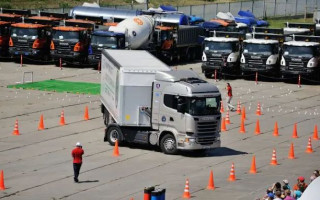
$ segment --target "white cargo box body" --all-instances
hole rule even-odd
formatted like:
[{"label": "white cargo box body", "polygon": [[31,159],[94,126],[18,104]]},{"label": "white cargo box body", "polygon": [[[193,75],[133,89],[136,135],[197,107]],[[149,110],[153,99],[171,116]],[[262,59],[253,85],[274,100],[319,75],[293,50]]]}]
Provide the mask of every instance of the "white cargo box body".
[{"label": "white cargo box body", "polygon": [[132,126],[149,127],[151,126],[150,119],[146,114],[146,113],[140,110],[141,107],[146,107],[151,108],[152,94],[152,84],[155,78],[156,71],[171,71],[168,66],[146,51],[138,50],[102,50],[101,73],[101,101],[119,126]]}]

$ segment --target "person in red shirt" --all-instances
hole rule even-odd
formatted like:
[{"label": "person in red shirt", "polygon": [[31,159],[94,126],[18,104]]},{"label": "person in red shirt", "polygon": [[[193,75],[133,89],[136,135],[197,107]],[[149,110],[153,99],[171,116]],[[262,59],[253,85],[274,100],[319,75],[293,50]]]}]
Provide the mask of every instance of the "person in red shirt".
[{"label": "person in red shirt", "polygon": [[78,143],[77,141],[76,146],[77,147],[73,149],[71,154],[73,158],[73,162],[74,176],[74,180],[75,182],[79,182],[78,178],[80,170],[82,163],[82,156],[84,153],[84,149],[83,151],[82,146],[79,141]]},{"label": "person in red shirt", "polygon": [[232,96],[233,98],[232,92],[232,88],[230,84],[231,83],[227,83],[227,88],[226,86],[227,91],[227,95],[226,99],[229,110],[233,111],[235,110],[234,106],[232,106],[231,102]]}]

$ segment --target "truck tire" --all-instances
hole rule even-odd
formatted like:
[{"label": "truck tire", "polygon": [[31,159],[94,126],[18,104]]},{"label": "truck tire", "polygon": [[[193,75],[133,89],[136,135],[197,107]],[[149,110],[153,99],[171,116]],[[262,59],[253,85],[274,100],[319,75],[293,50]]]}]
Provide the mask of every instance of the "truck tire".
[{"label": "truck tire", "polygon": [[115,141],[118,140],[118,145],[120,145],[123,141],[123,136],[122,132],[120,128],[116,126],[113,126],[109,127],[109,128],[107,132],[107,139],[110,145],[114,146],[115,145]]},{"label": "truck tire", "polygon": [[163,153],[167,154],[171,154],[172,155],[176,154],[178,150],[177,151],[177,146],[176,141],[174,136],[170,134],[165,134],[167,135],[163,136],[160,142],[160,147]]},{"label": "truck tire", "polygon": [[205,77],[209,79],[210,78],[212,78],[212,73],[205,73],[207,72],[204,73]]}]

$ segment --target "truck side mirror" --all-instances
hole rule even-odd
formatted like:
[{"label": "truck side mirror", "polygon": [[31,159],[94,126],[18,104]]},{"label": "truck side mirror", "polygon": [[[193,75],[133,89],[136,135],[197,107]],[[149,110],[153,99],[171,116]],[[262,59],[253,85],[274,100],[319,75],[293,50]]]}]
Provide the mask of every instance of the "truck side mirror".
[{"label": "truck side mirror", "polygon": [[180,113],[185,113],[185,104],[183,103],[179,103],[181,104],[177,104],[177,111]]}]

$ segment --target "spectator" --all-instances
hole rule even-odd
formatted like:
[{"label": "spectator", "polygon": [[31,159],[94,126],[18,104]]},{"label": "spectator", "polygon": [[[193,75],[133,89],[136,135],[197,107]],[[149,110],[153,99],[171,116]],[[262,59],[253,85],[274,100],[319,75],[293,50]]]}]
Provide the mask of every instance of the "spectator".
[{"label": "spectator", "polygon": [[282,187],[285,187],[289,190],[291,190],[291,186],[289,184],[288,180],[284,179],[286,180],[283,180],[284,186]]},{"label": "spectator", "polygon": [[280,191],[281,193],[281,184],[278,182],[277,182],[273,185],[272,190],[275,195],[276,191]]},{"label": "spectator", "polygon": [[273,199],[275,200],[282,200],[281,197],[281,191],[279,190],[278,189],[275,193],[275,197],[277,197]]},{"label": "spectator", "polygon": [[292,197],[291,196],[291,191],[289,190],[285,190],[284,194],[285,196],[284,200],[296,200]]},{"label": "spectator", "polygon": [[230,84],[231,83],[227,83],[227,88],[226,86],[227,92],[227,98],[226,96],[227,105],[229,109],[229,110],[234,111],[235,111],[235,109],[233,105],[232,106],[231,101],[233,96],[232,93],[232,88]]},{"label": "spectator", "polygon": [[304,189],[304,184],[303,183],[299,183],[298,186],[299,189],[298,190],[294,190],[294,194],[293,197],[297,200],[300,198],[305,188]]},{"label": "spectator", "polygon": [[297,182],[298,183],[294,185],[293,190],[296,190],[294,191],[301,189],[298,187],[302,186],[304,189],[300,192],[302,192],[306,189],[308,185],[304,182],[305,180],[306,179],[302,176],[300,176],[299,178],[298,176]]},{"label": "spectator", "polygon": [[315,177],[319,177],[320,173],[319,175],[319,170],[315,170],[314,173]]}]

